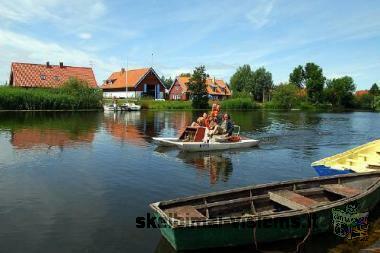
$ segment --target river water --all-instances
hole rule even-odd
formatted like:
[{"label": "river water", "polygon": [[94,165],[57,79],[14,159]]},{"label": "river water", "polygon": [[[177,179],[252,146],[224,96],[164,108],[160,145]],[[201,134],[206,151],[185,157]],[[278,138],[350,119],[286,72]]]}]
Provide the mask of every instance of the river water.
[{"label": "river water", "polygon": [[[136,229],[136,217],[147,216],[149,203],[184,196],[255,184],[294,179],[309,178],[317,175],[310,166],[311,162],[337,153],[380,137],[380,114],[364,112],[344,113],[319,113],[252,111],[246,112],[232,111],[231,115],[235,123],[241,126],[241,134],[261,141],[260,147],[244,150],[219,152],[206,154],[186,154],[174,149],[159,148],[150,138],[157,136],[176,136],[183,127],[189,124],[201,112],[143,111],[121,113],[81,112],[0,112],[0,252],[174,252],[162,238],[157,229]],[[324,244],[311,240],[308,252],[325,252],[327,247],[333,247],[338,238],[324,239]],[[229,252],[252,252],[245,249],[234,249]]]}]

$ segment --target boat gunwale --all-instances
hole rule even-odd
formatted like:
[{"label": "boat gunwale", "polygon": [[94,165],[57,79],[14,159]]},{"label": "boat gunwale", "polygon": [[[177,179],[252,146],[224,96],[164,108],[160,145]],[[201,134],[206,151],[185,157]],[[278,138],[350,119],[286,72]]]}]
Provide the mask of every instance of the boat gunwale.
[{"label": "boat gunwale", "polygon": [[174,138],[167,137],[169,138],[163,137],[153,137],[153,140],[156,141],[169,143],[174,144],[188,145],[211,144],[237,144],[255,142],[253,143],[258,143],[261,141],[254,139],[243,139],[239,141],[235,142],[211,142],[207,143],[202,141],[200,142],[190,142],[178,141],[181,139],[177,138],[173,137]]},{"label": "boat gunwale", "polygon": [[[348,203],[359,199],[371,193],[380,187],[380,171],[375,172],[369,172],[357,174],[356,173],[321,177],[315,177],[305,180],[300,179],[296,180],[285,181],[278,183],[275,182],[266,184],[262,184],[254,186],[239,187],[241,188],[227,190],[210,193],[196,195],[164,201],[155,202],[148,206],[155,211],[170,225],[172,229],[188,227],[197,227],[217,225],[223,225],[236,223],[246,222],[255,222],[261,220],[277,218],[290,217],[318,212]],[[378,175],[377,181],[373,182],[365,191],[352,197],[346,197],[332,202],[328,204],[319,205],[314,207],[297,210],[288,210],[277,213],[261,214],[260,213],[248,216],[214,218],[203,221],[198,221],[194,222],[177,220],[170,217],[158,206],[161,204],[172,204],[181,201],[186,201],[208,197],[214,195],[219,195],[254,189],[264,188],[274,186],[278,186],[290,184],[314,182],[323,181],[331,179],[346,178],[364,177],[368,175]]]}]

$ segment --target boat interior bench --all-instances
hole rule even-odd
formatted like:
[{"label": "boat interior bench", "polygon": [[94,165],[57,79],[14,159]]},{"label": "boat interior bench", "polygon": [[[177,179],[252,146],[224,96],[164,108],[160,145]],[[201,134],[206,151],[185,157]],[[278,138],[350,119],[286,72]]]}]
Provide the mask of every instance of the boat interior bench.
[{"label": "boat interior bench", "polygon": [[177,219],[182,220],[186,219],[197,220],[202,221],[200,220],[204,220],[207,218],[205,216],[192,206],[188,205],[184,206],[183,206],[171,208],[165,210],[165,213],[171,217]]},{"label": "boat interior bench", "polygon": [[319,204],[320,203],[310,198],[308,198],[295,192],[287,190],[280,190],[282,191],[269,192],[269,196],[270,200],[287,207],[291,209],[297,210],[301,209],[310,208]]},{"label": "boat interior bench", "polygon": [[368,164],[368,168],[373,169],[380,169],[380,165],[378,164]]},{"label": "boat interior bench", "polygon": [[335,194],[340,195],[344,197],[352,197],[361,193],[362,192],[360,189],[342,185],[338,184],[332,184],[330,185],[325,185],[321,186],[324,190]]}]

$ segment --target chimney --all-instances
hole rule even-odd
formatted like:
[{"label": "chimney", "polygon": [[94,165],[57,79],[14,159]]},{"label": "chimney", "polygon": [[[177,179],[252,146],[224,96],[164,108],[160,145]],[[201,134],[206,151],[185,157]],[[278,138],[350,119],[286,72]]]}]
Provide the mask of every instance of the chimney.
[{"label": "chimney", "polygon": [[46,63],[46,67],[50,68],[48,67],[50,67],[50,64],[48,60]]},{"label": "chimney", "polygon": [[63,62],[59,62],[60,69],[61,68],[63,68],[64,67]]},{"label": "chimney", "polygon": [[214,84],[216,84],[216,80],[214,75],[213,80]]},{"label": "chimney", "polygon": [[125,68],[121,68],[121,72],[124,73],[125,72]]}]

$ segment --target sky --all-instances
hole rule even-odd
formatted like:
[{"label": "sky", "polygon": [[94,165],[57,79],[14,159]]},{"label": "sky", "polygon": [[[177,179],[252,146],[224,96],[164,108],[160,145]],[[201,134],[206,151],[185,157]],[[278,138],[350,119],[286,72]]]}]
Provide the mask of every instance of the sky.
[{"label": "sky", "polygon": [[159,75],[174,77],[183,72],[190,72],[197,66],[205,64],[208,74],[228,81],[239,66],[249,63],[253,69],[264,67],[271,72],[275,83],[286,82],[291,71],[297,66],[310,62],[314,62],[323,68],[324,75],[328,78],[335,78],[348,75],[353,77],[358,89],[367,89],[375,82],[380,83],[380,1],[336,1],[234,0],[229,1],[183,0],[166,1],[152,0],[148,1],[90,0],[0,0],[0,83],[8,81],[11,62],[51,63],[56,65],[62,60],[65,65],[80,66],[92,66],[99,85],[113,72],[125,67],[129,69],[153,66]]}]

